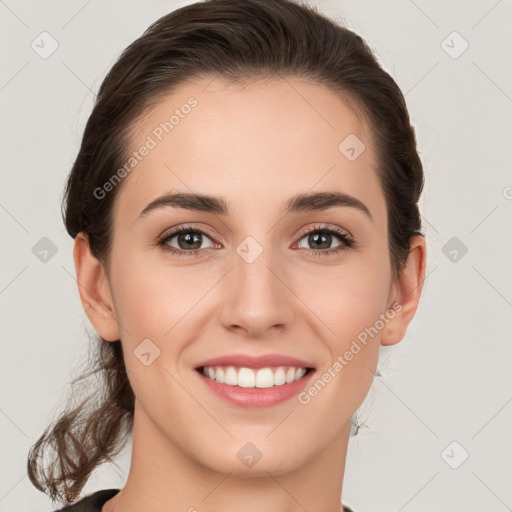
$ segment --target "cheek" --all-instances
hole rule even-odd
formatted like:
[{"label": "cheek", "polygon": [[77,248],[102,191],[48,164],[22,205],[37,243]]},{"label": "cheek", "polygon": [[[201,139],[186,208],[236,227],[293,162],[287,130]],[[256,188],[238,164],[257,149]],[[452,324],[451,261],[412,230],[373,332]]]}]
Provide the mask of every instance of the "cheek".
[{"label": "cheek", "polygon": [[373,260],[365,255],[337,268],[317,268],[303,274],[296,282],[297,293],[321,321],[325,334],[321,335],[327,340],[331,340],[329,344],[338,350],[343,350],[347,343],[361,332],[375,324],[380,314],[386,312],[390,283],[390,270],[383,258]]},{"label": "cheek", "polygon": [[377,273],[372,273],[368,271],[359,273],[353,269],[351,273],[345,273],[325,282],[325,286],[315,286],[308,297],[308,305],[328,328],[322,327],[322,332],[317,333],[319,346],[319,350],[326,348],[325,355],[322,359],[322,367],[317,370],[317,375],[299,398],[299,402],[304,405],[311,415],[322,417],[329,416],[333,435],[339,426],[347,422],[361,404],[368,392],[374,378],[374,372],[378,362],[380,342],[379,317],[385,311],[382,307],[385,288],[379,281]]},{"label": "cheek", "polygon": [[[204,260],[200,263],[188,265],[184,263],[177,265],[161,256],[155,257],[149,252],[113,251],[112,267],[113,271],[112,279],[117,317],[126,329],[125,338],[129,338],[131,343],[140,343],[144,338],[167,339],[174,333],[182,332],[190,318],[198,319],[200,312],[222,302],[222,293],[229,294],[232,287],[218,281],[225,273],[225,268],[217,262]],[[375,247],[367,248],[358,254],[347,255],[346,261],[328,265],[319,257],[318,263],[313,260],[296,261],[288,267],[282,266],[280,274],[291,290],[288,302],[285,294],[282,298],[289,307],[302,309],[311,318],[316,317],[319,337],[327,340],[336,351],[344,350],[345,345],[363,330],[374,324],[380,313],[385,311],[387,294],[389,287],[390,269],[386,259],[375,243]],[[215,297],[204,295],[215,286],[216,290]],[[190,262],[193,257],[182,256]],[[160,249],[151,249],[152,253]]]},{"label": "cheek", "polygon": [[[391,277],[390,268],[385,259],[366,252],[364,257],[353,260],[352,264],[325,275],[325,269],[318,271],[316,276],[310,276],[299,293],[308,298],[307,304],[322,321],[322,333],[318,335],[323,339],[329,352],[329,357],[318,377],[325,382],[334,382],[331,387],[332,393],[338,393],[355,407],[359,405],[370,387],[378,360],[380,343],[380,332],[391,318],[387,316],[387,301]],[[329,392],[323,395],[326,401],[336,399]],[[322,378],[324,371],[329,373]]]},{"label": "cheek", "polygon": [[162,260],[158,262],[143,253],[133,254],[126,253],[122,258],[113,259],[112,268],[116,270],[111,279],[114,285],[116,314],[118,319],[126,329],[124,340],[133,343],[138,343],[146,338],[162,340],[172,336],[172,329],[188,312],[200,298],[206,281],[200,278],[188,268],[173,268]]}]

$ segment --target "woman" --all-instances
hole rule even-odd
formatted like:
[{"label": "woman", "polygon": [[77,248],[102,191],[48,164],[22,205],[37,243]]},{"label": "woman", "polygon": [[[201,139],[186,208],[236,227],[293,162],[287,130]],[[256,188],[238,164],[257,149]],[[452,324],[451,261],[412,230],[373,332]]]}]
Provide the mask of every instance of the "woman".
[{"label": "woman", "polygon": [[[162,17],[125,50],[102,83],[66,187],[63,212],[66,229],[75,241],[74,258],[82,305],[99,336],[94,370],[103,380],[95,401],[90,396],[47,429],[31,450],[28,460],[29,477],[37,488],[69,505],[60,510],[115,512],[189,510],[229,512],[243,506],[246,511],[351,511],[340,503],[351,421],[374,380],[380,346],[401,342],[417,308],[425,272],[426,248],[417,204],[423,187],[423,172],[403,95],[360,37],[310,8],[287,0],[210,0],[189,5]],[[123,489],[103,489],[80,499],[80,492],[95,468],[118,453],[132,433],[132,464]],[[37,462],[51,446],[53,459],[44,466]]]}]

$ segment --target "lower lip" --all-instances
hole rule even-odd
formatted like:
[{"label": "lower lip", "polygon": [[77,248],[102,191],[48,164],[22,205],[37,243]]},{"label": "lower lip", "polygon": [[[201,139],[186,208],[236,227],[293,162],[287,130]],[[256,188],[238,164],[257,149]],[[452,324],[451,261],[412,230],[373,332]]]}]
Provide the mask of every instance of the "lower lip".
[{"label": "lower lip", "polygon": [[204,376],[201,370],[196,372],[211,391],[232,404],[245,407],[266,407],[274,405],[284,401],[298,394],[308,383],[315,370],[310,370],[305,376],[298,380],[291,383],[267,388],[246,388],[224,384]]}]

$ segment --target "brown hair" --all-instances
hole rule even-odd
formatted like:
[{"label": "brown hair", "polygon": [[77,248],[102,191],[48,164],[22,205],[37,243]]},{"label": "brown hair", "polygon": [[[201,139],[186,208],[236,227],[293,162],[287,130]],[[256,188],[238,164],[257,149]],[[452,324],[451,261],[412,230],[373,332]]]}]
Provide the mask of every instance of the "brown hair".
[{"label": "brown hair", "polygon": [[[421,235],[421,219],[417,204],[423,187],[423,171],[403,94],[391,76],[380,67],[370,48],[360,36],[319,13],[315,8],[298,4],[291,0],[206,0],[180,8],[160,18],[124,50],[101,84],[94,107],[86,125],[79,151],[68,178],[63,199],[63,219],[68,232],[73,239],[80,231],[87,234],[92,252],[107,270],[112,239],[112,208],[120,187],[116,187],[100,200],[94,194],[127,159],[130,130],[141,116],[160,99],[191,79],[219,76],[238,83],[254,79],[293,76],[315,81],[348,98],[369,123],[379,162],[377,173],[387,202],[389,255],[394,277],[398,275],[408,256],[411,236]],[[73,382],[97,373],[101,380],[96,399],[91,394],[74,409],[69,406],[56,422],[48,427],[30,450],[27,463],[29,477],[35,487],[49,495],[52,500],[72,501],[77,498],[93,470],[119,452],[133,426],[134,395],[127,377],[120,340],[108,342],[97,336],[91,370]],[[38,460],[50,446],[55,452],[47,469]]]}]

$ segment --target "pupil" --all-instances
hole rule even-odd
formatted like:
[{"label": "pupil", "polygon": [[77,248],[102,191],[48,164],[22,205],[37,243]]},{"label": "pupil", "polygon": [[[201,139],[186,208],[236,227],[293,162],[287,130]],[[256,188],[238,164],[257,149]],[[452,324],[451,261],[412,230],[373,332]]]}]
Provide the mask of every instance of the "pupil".
[{"label": "pupil", "polygon": [[[311,236],[312,242],[313,240],[316,245],[318,242],[320,237],[320,245],[322,244],[322,240],[323,240],[325,244],[325,241],[330,239],[330,235],[325,233],[321,233],[323,234],[315,234]],[[327,246],[322,248],[328,248],[329,244],[327,242]]]},{"label": "pupil", "polygon": [[[199,234],[192,234],[189,233],[181,235],[181,239],[184,240],[188,248],[199,248],[201,244],[199,240]],[[190,247],[193,245],[198,243],[200,245],[197,247]]]}]

